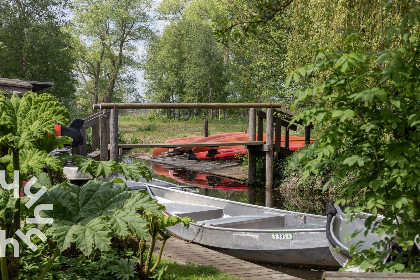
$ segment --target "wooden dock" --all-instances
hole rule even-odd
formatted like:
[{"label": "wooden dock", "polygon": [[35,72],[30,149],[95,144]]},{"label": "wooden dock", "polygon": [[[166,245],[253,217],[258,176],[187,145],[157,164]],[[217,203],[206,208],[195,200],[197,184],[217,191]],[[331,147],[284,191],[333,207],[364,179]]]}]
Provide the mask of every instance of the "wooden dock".
[{"label": "wooden dock", "polygon": [[[232,174],[222,174],[217,171],[211,174],[237,179],[241,179],[243,174],[247,174],[247,182],[249,186],[253,186],[256,178],[256,156],[264,156],[266,161],[265,182],[266,197],[265,202],[266,207],[272,207],[274,161],[275,157],[286,157],[293,153],[289,146],[290,139],[289,132],[297,130],[297,124],[304,125],[302,122],[296,121],[292,124],[293,115],[289,112],[282,110],[283,105],[276,103],[102,103],[93,105],[94,109],[100,109],[97,113],[87,118],[81,131],[84,139],[86,138],[87,129],[92,127],[92,151],[89,156],[102,161],[113,160],[118,161],[119,156],[123,149],[161,147],[171,148],[182,147],[213,147],[237,145],[243,145],[248,151],[248,173],[228,171]],[[154,143],[150,144],[126,144],[118,143],[118,109],[237,109],[249,109],[248,141],[225,143],[227,142],[214,142],[187,144]],[[81,146],[73,149],[73,154],[88,155],[86,140]],[[304,130],[305,134],[305,145],[312,141],[310,137],[312,125],[305,125]],[[208,136],[208,120],[204,121],[204,136]],[[263,142],[264,130],[266,135],[266,141]],[[281,144],[282,135],[284,140],[284,148]],[[256,110],[265,108],[267,111]],[[233,172],[240,175],[232,176]]]},{"label": "wooden dock", "polygon": [[324,272],[322,280],[372,280],[379,279],[386,280],[384,279],[391,280],[420,280],[420,273],[384,273],[376,272],[372,273],[360,272],[335,272],[327,271],[329,272]]},{"label": "wooden dock", "polygon": [[241,146],[239,145],[248,146],[261,146],[266,142],[262,141],[235,141],[233,142],[215,142],[181,143],[167,143],[145,144],[118,144],[118,147],[123,149],[146,148],[159,148],[157,147],[166,148],[178,148],[183,147],[183,148],[206,147],[210,147],[210,148],[226,146]]},{"label": "wooden dock", "polygon": [[128,156],[134,159],[138,159],[148,161],[162,165],[185,169],[187,170],[199,172],[228,178],[240,181],[247,181],[247,170],[241,165],[239,161],[219,161],[201,160],[203,161],[195,160],[189,160],[184,156],[180,155],[167,157],[163,156],[152,157],[146,154],[132,154]]},{"label": "wooden dock", "polygon": [[[258,280],[272,279],[285,280],[294,280],[301,279],[260,265],[241,260],[225,254],[179,239],[175,237],[171,237],[166,243],[163,252],[164,258],[173,260],[181,264],[192,262],[201,265],[214,267],[230,275],[235,276],[241,279]],[[157,244],[155,250],[160,249],[160,244]]]}]

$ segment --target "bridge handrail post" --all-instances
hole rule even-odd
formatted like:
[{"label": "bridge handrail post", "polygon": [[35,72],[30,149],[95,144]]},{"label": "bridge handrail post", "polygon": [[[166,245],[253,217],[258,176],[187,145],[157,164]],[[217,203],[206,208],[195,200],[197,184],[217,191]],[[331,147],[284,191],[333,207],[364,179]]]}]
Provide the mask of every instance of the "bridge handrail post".
[{"label": "bridge handrail post", "polygon": [[118,145],[118,110],[119,109],[115,108],[110,110],[110,119],[109,123],[110,139],[110,159],[116,161],[118,161],[119,152]]},{"label": "bridge handrail post", "polygon": [[[248,188],[248,203],[254,204],[255,202],[255,191],[254,187],[256,171],[256,154],[255,149],[250,146],[248,146],[248,182],[247,180]],[[256,141],[256,110],[255,108],[251,108],[250,110],[249,108],[249,119],[248,140],[251,141]]]},{"label": "bridge handrail post", "polygon": [[108,161],[109,158],[108,153],[108,144],[109,136],[108,131],[109,133],[108,120],[108,116],[105,112],[102,116],[101,114],[99,118],[100,138],[100,161]]},{"label": "bridge handrail post", "polygon": [[265,188],[266,186],[266,200],[265,204],[268,208],[273,206],[272,192],[273,182],[273,165],[274,161],[273,142],[273,121],[274,123],[273,116],[273,108],[267,108],[266,113],[266,183]]}]

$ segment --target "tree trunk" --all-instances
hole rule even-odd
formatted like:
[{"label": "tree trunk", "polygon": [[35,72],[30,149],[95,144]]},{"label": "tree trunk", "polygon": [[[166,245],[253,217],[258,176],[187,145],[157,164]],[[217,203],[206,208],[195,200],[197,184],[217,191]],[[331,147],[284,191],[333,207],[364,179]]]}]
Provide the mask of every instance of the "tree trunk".
[{"label": "tree trunk", "polygon": [[112,99],[115,86],[116,80],[116,76],[114,75],[115,76],[111,78],[108,88],[108,93],[105,100],[106,103],[110,103]]}]

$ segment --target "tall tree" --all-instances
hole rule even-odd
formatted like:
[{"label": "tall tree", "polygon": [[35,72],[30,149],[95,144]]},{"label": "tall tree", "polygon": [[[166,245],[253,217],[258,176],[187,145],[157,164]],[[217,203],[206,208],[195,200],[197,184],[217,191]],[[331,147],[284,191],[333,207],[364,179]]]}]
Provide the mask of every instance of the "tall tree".
[{"label": "tall tree", "polygon": [[66,14],[64,12],[67,6],[67,0],[41,0],[37,1],[29,0],[0,0],[0,76],[8,78],[13,78],[26,80],[49,81],[54,82],[54,87],[49,90],[53,95],[69,104],[73,97],[75,80],[73,73],[74,58],[72,54],[71,43],[71,36],[64,30]]},{"label": "tall tree", "polygon": [[212,27],[209,21],[200,15],[203,6],[199,7],[190,5],[200,2],[176,1],[163,1],[160,9],[165,17],[172,22],[166,27],[161,35],[157,36],[149,46],[144,66],[148,99],[160,102],[222,102],[226,100],[226,93],[225,88],[227,81],[225,73],[224,54],[223,49],[212,32]]},{"label": "tall tree", "polygon": [[262,25],[255,28],[255,33],[251,33],[241,40],[233,40],[229,42],[231,80],[231,91],[239,98],[244,101],[253,102],[276,101],[284,99],[284,82],[286,75],[285,55],[287,50],[288,31],[289,27],[285,22],[284,16],[280,15],[277,17],[284,17],[275,20],[269,25]]},{"label": "tall tree", "polygon": [[413,0],[389,1],[378,0],[372,1],[355,0],[357,1],[339,1],[323,0],[319,1],[309,0],[301,0],[292,2],[290,9],[291,15],[290,19],[291,31],[288,43],[287,61],[288,70],[291,71],[310,62],[320,46],[327,48],[338,49],[344,44],[342,39],[353,33],[358,35],[362,39],[358,44],[359,51],[380,51],[384,46],[384,31],[402,20],[403,15],[417,5],[419,1]]},{"label": "tall tree", "polygon": [[139,68],[137,53],[137,43],[147,38],[150,33],[149,24],[150,17],[148,13],[151,7],[151,0],[111,0],[107,1],[93,0],[73,0],[72,5],[72,11],[74,15],[74,32],[79,36],[79,40],[74,40],[77,47],[78,61],[77,69],[80,83],[80,94],[90,96],[90,102],[109,102],[115,99],[117,94],[127,90],[127,86],[131,91],[135,79],[133,71]]},{"label": "tall tree", "polygon": [[151,42],[147,48],[147,54],[143,65],[145,73],[146,87],[146,97],[150,100],[156,102],[180,102],[182,97],[185,95],[185,77],[180,73],[184,66],[184,57],[182,43],[182,36],[180,30],[175,23],[170,23],[165,29],[162,35],[155,37]]}]

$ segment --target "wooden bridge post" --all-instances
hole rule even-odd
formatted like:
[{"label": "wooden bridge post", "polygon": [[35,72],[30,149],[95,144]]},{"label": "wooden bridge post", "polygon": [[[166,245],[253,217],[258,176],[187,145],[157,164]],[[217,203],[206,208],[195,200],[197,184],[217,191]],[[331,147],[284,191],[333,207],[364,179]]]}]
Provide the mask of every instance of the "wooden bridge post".
[{"label": "wooden bridge post", "polygon": [[258,133],[257,136],[257,140],[259,141],[263,141],[263,129],[264,117],[261,111],[258,111],[257,118],[258,116],[257,129]]},{"label": "wooden bridge post", "polygon": [[110,138],[110,159],[116,161],[118,161],[119,152],[118,147],[118,109],[111,109],[110,112],[110,120],[109,124]]},{"label": "wooden bridge post", "polygon": [[81,154],[80,149],[80,145],[79,146],[73,147],[72,148],[72,154],[76,155],[80,155]]},{"label": "wooden bridge post", "polygon": [[273,196],[272,192],[273,182],[273,165],[274,161],[273,144],[273,108],[267,108],[266,115],[266,194],[265,205],[268,207],[272,207],[273,203],[272,196]]},{"label": "wooden bridge post", "polygon": [[284,142],[284,147],[287,149],[289,149],[289,130],[288,123],[285,127]]},{"label": "wooden bridge post", "polygon": [[209,136],[208,129],[208,121],[206,118],[204,121],[204,137],[208,137]]},{"label": "wooden bridge post", "polygon": [[[253,204],[255,204],[255,191],[254,186],[256,170],[256,153],[254,149],[249,146],[248,147],[248,182],[247,180],[248,188],[248,203]],[[249,135],[249,141],[255,141],[256,139],[256,109],[252,107],[249,111],[249,127],[248,131]]]},{"label": "wooden bridge post", "polygon": [[108,156],[108,131],[107,118],[107,114],[104,114],[99,117],[100,138],[100,161],[106,161],[109,159]]},{"label": "wooden bridge post", "polygon": [[309,145],[310,143],[310,142],[311,126],[305,126],[304,132],[305,136],[305,145]]},{"label": "wooden bridge post", "polygon": [[277,153],[279,153],[281,149],[281,119],[278,117],[274,117],[275,125],[275,132],[274,151]]},{"label": "wooden bridge post", "polygon": [[80,147],[80,153],[82,156],[86,156],[87,154],[87,148],[86,129],[83,125],[81,129],[81,131],[80,129],[82,135],[83,141]]},{"label": "wooden bridge post", "polygon": [[255,108],[251,108],[249,111],[249,141],[256,141],[256,110]]},{"label": "wooden bridge post", "polygon": [[100,129],[99,124],[96,124],[92,126],[92,151],[99,150],[100,146]]}]

